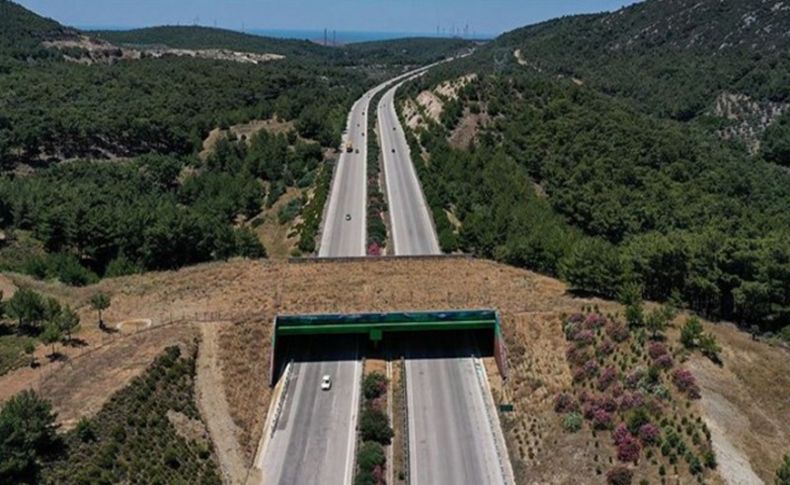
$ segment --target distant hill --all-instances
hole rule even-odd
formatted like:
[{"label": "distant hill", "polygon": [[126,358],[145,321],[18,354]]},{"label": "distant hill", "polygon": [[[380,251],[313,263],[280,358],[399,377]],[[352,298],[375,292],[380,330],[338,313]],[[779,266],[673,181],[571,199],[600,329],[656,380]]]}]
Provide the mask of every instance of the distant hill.
[{"label": "distant hill", "polygon": [[89,34],[117,45],[141,48],[150,47],[165,47],[185,49],[226,49],[238,51],[261,53],[272,53],[287,56],[326,56],[331,55],[331,48],[325,47],[306,40],[292,40],[258,36],[222,29],[197,26],[160,26],[155,27],[122,31],[94,31]]},{"label": "distant hill", "polygon": [[36,58],[55,57],[55,52],[42,47],[41,42],[76,37],[78,33],[73,29],[63,26],[55,21],[38,15],[13,2],[6,0],[0,0],[0,58],[4,57],[19,60],[25,60],[29,58]]},{"label": "distant hill", "polygon": [[[761,133],[783,113],[788,116],[790,101],[790,2],[753,0],[650,0],[612,13],[567,17],[519,29],[503,35],[493,42],[486,54],[517,68],[527,67],[545,72],[563,75],[612,95],[634,100],[643,110],[661,116],[686,121],[709,115],[707,121],[727,137],[742,140],[753,153],[758,150]],[[789,133],[771,130],[769,144],[782,144],[777,138],[788,138]],[[790,163],[786,153],[768,155],[776,161]]]}]

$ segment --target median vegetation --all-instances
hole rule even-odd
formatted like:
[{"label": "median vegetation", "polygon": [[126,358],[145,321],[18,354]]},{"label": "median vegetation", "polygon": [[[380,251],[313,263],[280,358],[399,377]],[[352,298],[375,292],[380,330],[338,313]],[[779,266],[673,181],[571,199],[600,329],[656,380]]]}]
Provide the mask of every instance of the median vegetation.
[{"label": "median vegetation", "polygon": [[386,249],[388,238],[387,226],[384,220],[384,214],[387,210],[387,203],[381,188],[381,166],[383,162],[381,150],[378,139],[377,124],[377,114],[378,104],[385,91],[384,89],[370,100],[368,111],[367,141],[368,145],[367,160],[367,255],[372,256],[379,256]]},{"label": "median vegetation", "polygon": [[385,485],[386,456],[384,447],[390,445],[393,435],[386,409],[387,390],[388,382],[385,376],[378,372],[373,372],[366,375],[363,381],[363,397],[362,412],[359,418],[359,435],[362,441],[357,453],[357,471],[353,485]]}]

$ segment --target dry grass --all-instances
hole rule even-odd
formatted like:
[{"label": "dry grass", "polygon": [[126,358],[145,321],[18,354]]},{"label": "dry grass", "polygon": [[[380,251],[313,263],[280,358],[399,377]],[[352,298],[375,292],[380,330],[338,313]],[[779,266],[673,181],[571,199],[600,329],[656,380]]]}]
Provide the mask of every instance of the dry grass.
[{"label": "dry grass", "polygon": [[[507,416],[506,435],[521,483],[565,483],[579,476],[594,477],[596,464],[609,458],[602,441],[597,449],[590,433],[569,434],[558,430],[559,422],[551,407],[551,397],[569,383],[570,375],[563,353],[565,346],[559,323],[560,314],[578,311],[583,305],[599,304],[604,312],[619,312],[619,306],[602,300],[573,297],[558,280],[483,260],[449,258],[422,260],[410,259],[307,263],[233,261],[200,265],[175,272],[154,273],[104,281],[95,287],[77,289],[11,276],[15,284],[25,282],[78,306],[86,324],[81,336],[92,346],[103,338],[95,328],[95,314],[86,306],[89,296],[99,289],[112,294],[113,304],[104,316],[110,323],[148,317],[156,325],[177,317],[200,322],[203,312],[211,312],[211,319],[234,322],[220,333],[220,355],[226,397],[239,432],[238,440],[250,459],[258,442],[269,401],[268,379],[271,324],[276,313],[299,313],[424,310],[491,307],[501,310],[512,375],[505,384],[492,373],[491,382],[497,402],[514,402],[517,411]],[[724,347],[724,368],[712,367],[702,359],[691,358],[704,392],[700,412],[707,413],[707,404],[722,395],[746,421],[746,425],[724,430],[736,450],[748,458],[757,473],[766,480],[777,466],[790,430],[788,415],[790,362],[786,351],[750,341],[749,337],[720,325],[713,328]],[[128,359],[113,358],[109,353],[95,364],[70,374],[86,376],[50,392],[63,406],[72,406],[70,420],[94,410],[106,393],[128,382]],[[141,363],[167,344],[151,337],[116,355],[133,355],[133,361]],[[36,380],[32,369],[20,369],[0,378],[0,399],[7,396],[8,384],[23,379]],[[91,372],[103,370],[106,383],[90,388]],[[79,404],[88,397],[92,405]]]},{"label": "dry grass", "polygon": [[280,260],[288,258],[296,247],[299,241],[299,237],[293,228],[301,221],[299,216],[293,221],[280,224],[278,220],[278,216],[279,210],[293,200],[301,197],[304,191],[301,189],[290,187],[287,191],[271,208],[266,210],[260,217],[264,217],[264,222],[254,230],[266,249],[268,257],[273,260]]}]

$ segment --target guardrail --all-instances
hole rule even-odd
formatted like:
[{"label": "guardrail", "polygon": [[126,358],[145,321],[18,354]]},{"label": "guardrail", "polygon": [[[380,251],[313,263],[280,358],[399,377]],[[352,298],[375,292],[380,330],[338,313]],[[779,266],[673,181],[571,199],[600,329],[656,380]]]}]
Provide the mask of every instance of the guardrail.
[{"label": "guardrail", "polygon": [[288,392],[294,365],[293,359],[291,359],[286,367],[282,392],[281,391],[272,421],[269,438],[272,438],[277,428],[282,411]]},{"label": "guardrail", "polygon": [[406,370],[405,357],[401,356],[401,367],[400,374],[401,372],[400,382],[402,389],[401,415],[402,417],[402,430],[403,456],[405,481],[407,485],[411,484],[410,467],[409,442],[408,409],[408,388],[406,380],[407,376]]},{"label": "guardrail", "polygon": [[470,259],[474,259],[474,255],[465,253],[461,254],[448,254],[426,255],[403,255],[397,256],[393,255],[375,256],[359,256],[337,257],[292,257],[287,260],[289,264],[317,264],[331,262],[358,262],[365,261],[372,262],[402,260],[419,260]]},{"label": "guardrail", "polygon": [[[361,416],[364,402],[364,396],[360,396],[357,412],[357,423],[355,431],[355,444],[354,451],[350,458],[352,462],[352,469],[351,484],[354,483],[357,472],[357,455],[360,449],[361,439],[359,429],[359,417]],[[363,385],[365,376],[365,369],[366,357],[361,357],[361,369],[359,387],[361,395],[362,391],[364,389]]]},{"label": "guardrail", "polygon": [[[489,404],[488,396],[489,390],[487,384],[487,378],[481,377],[481,374],[486,372],[485,368],[478,356],[474,354],[473,360],[477,382],[481,389],[486,416],[492,435],[498,464],[503,481],[506,484],[512,483],[511,473],[509,473],[502,455],[503,451],[501,450],[497,432],[500,427],[499,420],[493,416]],[[504,450],[505,458],[509,463],[509,458],[507,454],[507,450]]]}]

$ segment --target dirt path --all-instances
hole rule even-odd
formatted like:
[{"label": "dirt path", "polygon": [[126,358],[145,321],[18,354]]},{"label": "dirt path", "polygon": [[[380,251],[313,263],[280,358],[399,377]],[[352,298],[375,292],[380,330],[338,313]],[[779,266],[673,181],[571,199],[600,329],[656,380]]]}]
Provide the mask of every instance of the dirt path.
[{"label": "dirt path", "polygon": [[218,336],[220,324],[213,323],[205,323],[200,326],[202,339],[198,354],[197,365],[196,390],[196,399],[201,413],[206,421],[208,428],[216,449],[223,475],[223,482],[231,484],[240,484],[244,482],[247,467],[240,447],[236,438],[237,428],[231,417],[228,404],[222,391],[223,387],[220,365],[217,358],[218,350]]}]

